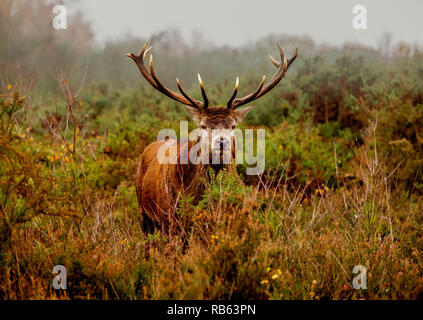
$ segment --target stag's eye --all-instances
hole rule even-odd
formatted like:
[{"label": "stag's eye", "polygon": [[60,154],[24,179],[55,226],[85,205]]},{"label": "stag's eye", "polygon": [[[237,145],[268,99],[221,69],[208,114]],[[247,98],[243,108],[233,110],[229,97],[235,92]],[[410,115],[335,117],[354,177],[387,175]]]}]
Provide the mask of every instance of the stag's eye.
[{"label": "stag's eye", "polygon": [[201,125],[201,129],[206,129],[206,126],[205,125]]},{"label": "stag's eye", "polygon": [[234,125],[233,124],[232,129],[235,129],[236,127],[236,125]]}]

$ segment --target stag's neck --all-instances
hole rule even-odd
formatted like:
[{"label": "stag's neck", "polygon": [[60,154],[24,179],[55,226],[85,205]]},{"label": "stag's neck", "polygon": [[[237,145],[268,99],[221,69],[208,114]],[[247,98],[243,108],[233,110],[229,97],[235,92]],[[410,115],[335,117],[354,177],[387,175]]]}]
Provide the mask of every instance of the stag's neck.
[{"label": "stag's neck", "polygon": [[178,149],[183,151],[178,152],[178,160],[177,164],[173,165],[171,169],[174,173],[172,175],[179,187],[177,188],[186,193],[200,195],[203,193],[205,185],[210,179],[210,169],[213,169],[214,174],[218,173],[222,170],[232,170],[232,164],[213,164],[201,163],[195,164],[188,161],[188,163],[181,163],[180,158],[180,152],[186,152],[186,148],[188,148],[188,153],[194,143],[192,142],[186,142],[178,145]]}]

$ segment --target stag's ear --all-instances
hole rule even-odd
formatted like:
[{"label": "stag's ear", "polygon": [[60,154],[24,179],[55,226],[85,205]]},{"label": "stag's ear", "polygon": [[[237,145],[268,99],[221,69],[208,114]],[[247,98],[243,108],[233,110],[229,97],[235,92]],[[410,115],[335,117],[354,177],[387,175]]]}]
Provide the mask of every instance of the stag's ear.
[{"label": "stag's ear", "polygon": [[197,109],[193,107],[185,105],[186,110],[188,111],[193,118],[194,121],[198,123],[200,120],[200,111]]},{"label": "stag's ear", "polygon": [[238,109],[234,110],[235,116],[236,114],[236,119],[237,123],[239,123],[243,121],[248,112],[254,108],[256,107],[254,106],[247,106],[249,107],[245,107]]}]

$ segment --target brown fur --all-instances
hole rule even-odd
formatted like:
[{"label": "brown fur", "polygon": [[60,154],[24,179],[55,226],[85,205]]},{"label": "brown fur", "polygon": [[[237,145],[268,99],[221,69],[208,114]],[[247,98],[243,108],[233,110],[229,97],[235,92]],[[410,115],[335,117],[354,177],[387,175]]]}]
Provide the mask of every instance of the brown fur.
[{"label": "brown fur", "polygon": [[[136,192],[144,230],[151,232],[156,227],[160,228],[165,234],[172,234],[181,229],[175,214],[178,200],[181,195],[194,195],[194,203],[198,202],[204,190],[204,182],[207,181],[209,169],[211,165],[203,164],[180,163],[180,152],[181,148],[185,152],[189,151],[194,142],[176,142],[169,148],[176,148],[177,152],[178,164],[161,164],[158,159],[157,154],[159,149],[166,141],[158,141],[147,146],[141,156],[135,182]],[[226,166],[230,170],[231,165],[222,165],[214,168],[217,172]]]},{"label": "brown fur", "polygon": [[[142,219],[143,229],[148,232],[152,232],[156,226],[165,234],[170,235],[183,231],[176,216],[177,204],[180,196],[194,196],[194,205],[199,201],[204,190],[204,182],[208,180],[209,169],[213,168],[216,173],[223,169],[232,171],[234,167],[234,161],[230,164],[193,164],[189,161],[185,164],[180,163],[181,150],[189,154],[191,147],[197,142],[185,140],[181,141],[172,140],[172,144],[166,152],[167,157],[171,151],[176,151],[177,159],[177,164],[163,164],[158,161],[158,151],[167,141],[157,141],[147,146],[142,153],[137,172],[135,183],[137,197]],[[237,123],[241,122],[246,114],[252,107],[235,110],[230,110],[226,108],[211,107],[206,110],[187,109],[191,114],[199,127],[205,127],[209,130],[216,129],[229,129],[234,127]],[[235,158],[236,151],[235,140],[232,140],[231,157]]]}]

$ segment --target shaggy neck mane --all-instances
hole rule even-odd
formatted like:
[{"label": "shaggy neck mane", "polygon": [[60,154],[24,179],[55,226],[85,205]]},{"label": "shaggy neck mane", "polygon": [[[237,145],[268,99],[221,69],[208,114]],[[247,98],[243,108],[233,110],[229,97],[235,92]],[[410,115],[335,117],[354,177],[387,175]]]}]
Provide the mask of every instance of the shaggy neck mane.
[{"label": "shaggy neck mane", "polygon": [[196,195],[196,199],[198,199],[202,196],[206,182],[210,180],[210,168],[212,168],[216,175],[221,170],[226,168],[229,169],[232,164],[204,164],[200,162],[199,164],[194,164],[189,161],[185,164],[180,162],[180,149],[183,152],[188,152],[188,154],[195,142],[190,141],[186,142],[179,141],[177,145],[178,150],[177,153],[178,164],[168,164],[170,176],[181,188],[184,192]]}]

